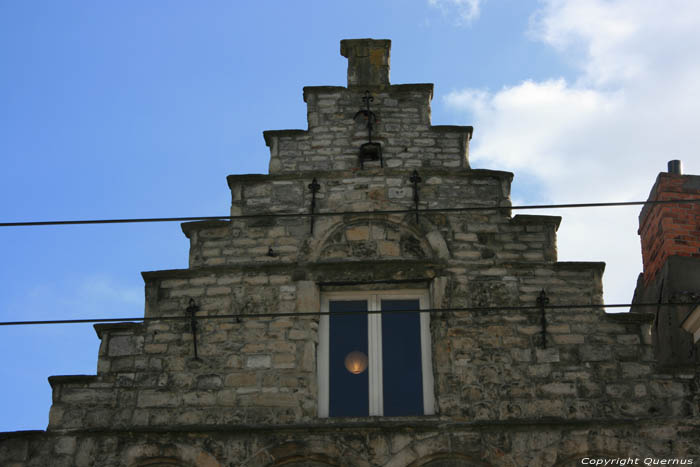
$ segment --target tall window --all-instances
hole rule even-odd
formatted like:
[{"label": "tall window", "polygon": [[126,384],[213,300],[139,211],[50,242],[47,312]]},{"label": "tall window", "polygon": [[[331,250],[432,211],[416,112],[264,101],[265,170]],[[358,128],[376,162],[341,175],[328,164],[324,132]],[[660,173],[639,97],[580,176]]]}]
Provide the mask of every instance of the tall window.
[{"label": "tall window", "polygon": [[429,308],[427,292],[411,290],[398,291],[383,291],[329,292],[322,295],[322,311],[330,314],[321,316],[319,327],[318,367],[319,381],[319,417],[363,416],[400,416],[434,414],[433,380],[428,312],[420,313],[411,311]]}]

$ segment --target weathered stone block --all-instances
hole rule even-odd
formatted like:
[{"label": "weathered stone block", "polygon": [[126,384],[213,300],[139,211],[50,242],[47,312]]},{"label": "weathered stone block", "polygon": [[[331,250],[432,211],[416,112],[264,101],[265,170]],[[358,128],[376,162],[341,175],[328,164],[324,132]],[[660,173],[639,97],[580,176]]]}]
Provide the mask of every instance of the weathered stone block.
[{"label": "weathered stone block", "polygon": [[549,348],[545,349],[535,349],[536,361],[539,363],[543,363],[560,362],[560,357],[559,350],[555,348]]},{"label": "weathered stone block", "polygon": [[143,336],[133,336],[115,335],[109,337],[109,345],[108,354],[110,357],[114,357],[138,354],[142,352],[144,340]]},{"label": "weathered stone block", "polygon": [[611,349],[606,346],[599,346],[583,345],[579,348],[579,352],[581,360],[585,362],[593,362],[604,361],[609,360],[611,353]]},{"label": "weathered stone block", "polygon": [[246,368],[270,368],[272,359],[270,355],[258,355],[254,356],[250,356],[246,358]]},{"label": "weathered stone block", "polygon": [[142,408],[153,407],[174,407],[178,405],[180,401],[178,394],[165,390],[142,390],[138,395],[137,402],[137,406]]}]

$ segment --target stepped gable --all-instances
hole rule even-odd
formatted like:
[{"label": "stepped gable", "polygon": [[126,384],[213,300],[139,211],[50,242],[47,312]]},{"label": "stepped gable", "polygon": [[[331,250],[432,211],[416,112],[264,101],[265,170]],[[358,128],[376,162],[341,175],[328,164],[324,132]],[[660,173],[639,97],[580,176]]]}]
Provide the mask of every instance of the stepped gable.
[{"label": "stepped gable", "polygon": [[[390,85],[390,40],[342,40],[340,53],[348,59],[348,87],[305,87],[309,129],[268,131],[263,134],[271,152],[269,175],[229,175],[232,220],[184,223],[181,228],[190,241],[189,268],[145,272],[145,322],[95,325],[100,344],[96,375],[52,376],[53,399],[47,432],[0,434],[0,464],[16,467],[45,466],[332,466],[573,466],[580,458],[684,458],[697,453],[700,379],[696,367],[660,372],[656,366],[651,336],[653,313],[605,314],[601,307],[603,262],[558,262],[555,238],[561,217],[510,214],[510,172],[471,169],[467,160],[472,127],[430,125],[431,84]],[[365,307],[346,328],[329,315],[350,298]],[[345,337],[368,342],[338,365],[333,354]],[[384,302],[423,309],[392,321]],[[340,397],[344,384],[332,383],[334,370],[360,389]],[[359,401],[369,407],[347,416],[336,416]],[[400,372],[381,356],[390,354],[408,367]],[[347,359],[361,350],[368,352],[351,368]],[[410,410],[398,402],[405,392],[412,396]]]},{"label": "stepped gable", "polygon": [[[318,171],[333,171],[352,170],[358,167],[358,151],[360,146],[368,141],[366,115],[357,113],[367,107],[363,99],[368,91],[371,98],[370,109],[376,116],[372,139],[381,145],[386,168],[405,169],[438,168],[448,169],[469,168],[468,157],[469,144],[473,131],[472,126],[431,126],[430,102],[433,96],[433,84],[415,84],[393,85],[389,84],[389,60],[391,40],[358,39],[341,41],[341,54],[348,59],[348,87],[321,86],[304,88],[303,96],[307,106],[308,130],[280,130],[264,132],[265,142],[270,148],[270,175],[277,174]],[[380,166],[375,160],[367,166]]]}]

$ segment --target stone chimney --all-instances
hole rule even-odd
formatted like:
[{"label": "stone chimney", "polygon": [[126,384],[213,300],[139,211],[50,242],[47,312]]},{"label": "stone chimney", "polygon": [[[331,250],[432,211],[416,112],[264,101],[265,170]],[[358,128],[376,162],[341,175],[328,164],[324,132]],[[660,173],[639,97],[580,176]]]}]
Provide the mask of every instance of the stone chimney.
[{"label": "stone chimney", "polygon": [[[692,335],[697,331],[693,326],[695,322],[689,318],[700,299],[700,203],[688,203],[649,204],[644,206],[639,216],[639,231],[642,249],[643,273],[639,275],[633,299],[632,311],[651,313],[655,316],[652,335],[657,361],[663,367],[684,367],[700,364],[700,356]],[[659,174],[649,196],[649,201],[700,199],[700,176],[682,174],[680,161],[670,161],[668,171]],[[642,302],[659,305],[641,306]]]},{"label": "stone chimney", "polygon": [[348,59],[348,86],[379,87],[389,86],[390,56],[391,41],[386,39],[374,40],[376,39],[348,39],[340,41],[340,54]]}]

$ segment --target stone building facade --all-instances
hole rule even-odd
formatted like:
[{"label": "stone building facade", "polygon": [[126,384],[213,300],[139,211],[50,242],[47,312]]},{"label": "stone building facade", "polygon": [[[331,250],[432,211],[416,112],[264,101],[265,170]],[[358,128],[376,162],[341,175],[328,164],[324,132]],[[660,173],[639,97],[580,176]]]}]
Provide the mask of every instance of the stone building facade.
[{"label": "stone building facade", "polygon": [[[95,325],[101,343],[96,375],[52,376],[53,400],[47,431],[0,433],[0,463],[4,466],[178,466],[196,467],[271,466],[567,466],[597,459],[630,458],[700,462],[699,379],[697,365],[663,369],[657,365],[652,336],[653,313],[607,314],[601,309],[603,262],[557,262],[556,235],[560,217],[511,215],[509,193],[512,173],[469,168],[468,153],[472,127],[430,125],[431,84],[390,85],[389,80],[389,40],[342,40],[341,52],[348,60],[348,87],[305,87],[309,129],[264,132],[271,153],[269,175],[230,175],[227,180],[232,194],[231,220],[186,223],[181,227],[191,243],[189,269],[145,272],[145,322]],[[393,350],[377,342],[393,338],[386,313],[361,313],[369,335],[369,394],[356,394],[370,408],[364,416],[334,416],[333,351],[341,331],[332,309],[340,296],[370,304],[397,298],[399,304],[418,303],[424,313],[396,313],[402,323],[413,319],[418,359],[418,413],[393,415],[389,407],[403,386],[375,369],[382,364],[372,352],[387,355]],[[542,312],[537,300],[543,290],[551,307]],[[181,319],[188,310],[197,317],[195,334],[190,321]]]}]

